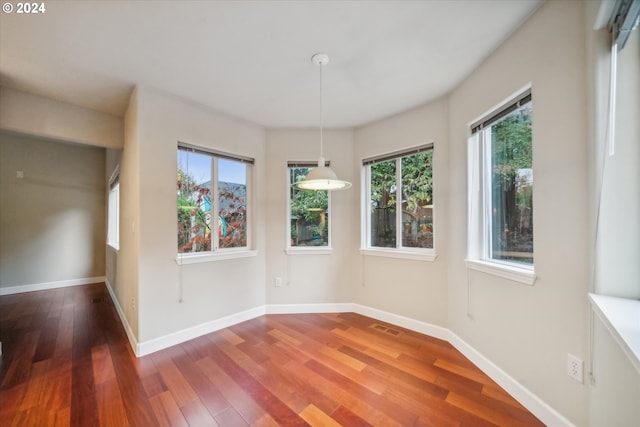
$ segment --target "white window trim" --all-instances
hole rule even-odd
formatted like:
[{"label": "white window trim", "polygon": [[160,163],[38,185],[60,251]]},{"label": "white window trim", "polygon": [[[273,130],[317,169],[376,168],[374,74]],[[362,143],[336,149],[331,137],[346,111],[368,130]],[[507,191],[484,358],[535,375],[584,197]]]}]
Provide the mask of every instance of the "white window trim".
[{"label": "white window trim", "polygon": [[293,247],[289,246],[284,252],[288,255],[329,255],[333,253],[333,248],[328,246],[306,247]]},{"label": "white window trim", "polygon": [[[490,259],[487,253],[488,232],[485,221],[489,208],[486,203],[484,183],[487,178],[487,172],[485,167],[487,160],[481,156],[488,156],[481,145],[480,134],[485,131],[481,130],[469,136],[468,143],[468,225],[468,255],[465,261],[468,269],[478,271],[507,279],[530,286],[534,285],[537,277],[535,273],[535,264],[531,266],[513,262]],[[484,117],[492,114],[501,109],[503,105],[510,103],[522,96],[526,91],[531,91],[531,85],[527,85],[513,94],[495,107],[484,113]],[[475,120],[468,125],[469,130],[473,124],[480,120]]]},{"label": "white window trim", "polygon": [[[377,247],[371,246],[369,204],[369,197],[371,189],[367,171],[367,165],[363,165],[366,159],[362,159],[361,178],[362,185],[361,198],[361,213],[362,217],[361,224],[361,245],[360,252],[362,255],[431,262],[437,258],[435,232],[433,238],[433,248],[414,248],[399,246],[392,248]],[[412,147],[392,153],[388,153],[387,156],[399,156],[406,152],[412,150]],[[424,145],[430,145],[432,150],[436,147],[433,141],[432,141]],[[434,207],[433,214],[433,223],[436,224],[436,211]],[[400,223],[397,227],[401,227],[401,215],[395,220]],[[401,172],[398,167],[397,173],[399,177]],[[376,156],[377,157],[383,157],[386,155]],[[421,147],[414,147],[418,149]]]},{"label": "white window trim", "polygon": [[426,248],[419,251],[418,250],[412,251],[405,248],[401,249],[389,248],[361,248],[359,252],[363,255],[411,260],[424,261],[434,261],[437,257],[435,250],[430,248]]},{"label": "white window trim", "polygon": [[[285,233],[286,233],[285,239],[286,245],[285,253],[288,255],[328,255],[333,252],[332,243],[332,226],[333,218],[331,208],[331,191],[327,191],[328,197],[328,201],[327,210],[329,214],[329,221],[327,233],[327,237],[328,241],[326,246],[291,246],[291,200],[289,191],[291,184],[290,179],[289,164],[292,163],[301,163],[299,164],[313,163],[317,164],[317,162],[301,162],[287,161],[285,182],[287,183],[286,195],[287,193],[287,208],[286,214],[287,220]],[[331,163],[327,161],[325,163],[328,167]],[[307,166],[299,166],[303,168]]]},{"label": "white window trim", "polygon": [[[120,212],[120,184],[119,180],[120,174],[120,168],[117,164],[108,181],[109,190],[107,203],[109,208],[107,219],[107,246],[112,249],[117,253],[119,250],[119,244]],[[112,188],[114,181],[117,181],[118,191],[115,216],[115,229],[113,232],[109,227],[109,217],[112,215],[110,199],[113,188]],[[115,241],[111,240],[112,232],[115,239]]]},{"label": "white window trim", "polygon": [[213,252],[183,253],[177,255],[175,260],[178,265],[186,265],[190,264],[203,263],[233,259],[253,257],[257,256],[258,252],[257,250],[247,250],[243,248],[238,249],[232,248],[222,250]]},{"label": "white window trim", "polygon": [[492,261],[472,259],[465,259],[467,268],[489,274],[504,278],[524,284],[532,286],[535,282],[536,276],[532,268],[523,267],[519,267],[513,264],[501,263],[496,261]]},{"label": "white window trim", "polygon": [[212,251],[176,253],[176,264],[181,265],[249,257],[256,256],[258,251],[253,249],[253,197],[254,175],[253,171],[254,159],[240,155],[229,154],[211,149],[203,148],[180,141],[178,143],[177,150],[183,149],[188,152],[198,152],[202,154],[211,156],[211,199],[212,218],[215,217],[214,212],[219,214],[218,159],[223,158],[236,161],[240,161],[247,164],[246,171],[246,211],[247,237],[246,246],[229,248],[219,248],[219,235],[212,230],[211,238]]}]

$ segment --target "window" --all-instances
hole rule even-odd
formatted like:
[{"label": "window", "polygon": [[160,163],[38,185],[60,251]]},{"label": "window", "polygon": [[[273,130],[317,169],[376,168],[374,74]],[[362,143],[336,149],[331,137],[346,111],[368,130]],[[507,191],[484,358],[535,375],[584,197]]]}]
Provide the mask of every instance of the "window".
[{"label": "window", "polygon": [[[288,226],[289,248],[309,249],[330,248],[329,192],[325,190],[301,190],[294,185],[304,179],[312,168],[316,166],[317,162],[288,162],[289,214]],[[329,162],[325,163],[329,167]]]},{"label": "window", "polygon": [[435,258],[434,248],[433,191],[433,145],[429,144],[401,152],[376,157],[363,160],[364,176],[365,183],[364,188],[365,194],[363,242],[365,249],[369,254],[395,256],[401,253],[406,256],[417,254],[431,260]]},{"label": "window", "polygon": [[116,169],[109,181],[110,190],[109,191],[108,205],[107,244],[116,249],[119,249],[119,210],[120,206],[119,187],[119,169]]},{"label": "window", "polygon": [[206,254],[221,253],[249,249],[250,225],[249,186],[253,159],[206,150],[181,143],[178,145],[177,158],[177,239],[178,253],[183,254],[201,253]]},{"label": "window", "polygon": [[[528,282],[533,279],[534,246],[533,237],[533,179],[532,156],[532,109],[531,92],[528,90],[471,126],[470,153],[470,196],[469,259],[508,271],[509,277]],[[518,276],[518,272],[523,273],[522,277]]]}]

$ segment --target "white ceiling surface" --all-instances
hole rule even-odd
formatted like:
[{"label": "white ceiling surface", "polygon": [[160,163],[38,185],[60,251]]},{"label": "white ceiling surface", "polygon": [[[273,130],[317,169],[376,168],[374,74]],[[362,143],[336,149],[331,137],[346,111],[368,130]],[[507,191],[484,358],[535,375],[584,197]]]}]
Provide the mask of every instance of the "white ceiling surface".
[{"label": "white ceiling surface", "polygon": [[0,84],[118,116],[123,116],[132,88],[137,84],[157,88],[267,127],[311,127],[319,125],[319,69],[309,61],[316,51],[328,54],[331,62],[323,69],[325,126],[336,127],[358,126],[411,108],[443,95],[456,86],[526,19],[539,4],[540,0],[355,1],[60,1],[45,1],[46,13],[34,15],[0,13]]}]

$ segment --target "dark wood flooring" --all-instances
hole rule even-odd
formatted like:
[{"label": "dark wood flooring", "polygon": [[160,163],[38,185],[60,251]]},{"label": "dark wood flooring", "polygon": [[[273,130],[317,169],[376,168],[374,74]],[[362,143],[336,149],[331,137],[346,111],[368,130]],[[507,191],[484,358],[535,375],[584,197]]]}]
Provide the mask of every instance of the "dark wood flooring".
[{"label": "dark wood flooring", "polygon": [[543,425],[447,342],[353,313],[325,314],[266,315],[141,358],[134,357],[104,283],[0,297],[0,337],[4,352],[0,360],[0,426],[305,426],[525,426]]}]

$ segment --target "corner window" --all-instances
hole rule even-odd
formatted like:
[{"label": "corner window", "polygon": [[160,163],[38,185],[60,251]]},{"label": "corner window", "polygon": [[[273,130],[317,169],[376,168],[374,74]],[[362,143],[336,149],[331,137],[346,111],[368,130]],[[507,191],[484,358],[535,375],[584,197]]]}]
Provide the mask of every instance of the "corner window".
[{"label": "corner window", "polygon": [[364,215],[363,246],[366,253],[376,255],[401,256],[405,254],[427,255],[426,260],[435,258],[434,245],[434,210],[433,187],[433,145],[429,144],[404,151],[380,156],[363,160],[365,201],[363,208]]},{"label": "corner window", "polygon": [[531,92],[528,90],[471,126],[470,153],[470,194],[469,259],[473,266],[477,266],[476,261],[498,269],[502,268],[509,272],[511,278],[520,271],[525,275],[519,280],[527,282],[533,279],[534,250],[533,197],[532,133],[532,109]]},{"label": "corner window", "polygon": [[234,250],[247,250],[250,245],[249,239],[250,235],[250,187],[253,159],[218,152],[179,143],[177,154],[177,248],[179,254],[211,254]]},{"label": "corner window", "polygon": [[119,249],[119,210],[120,206],[119,185],[119,169],[116,169],[109,181],[109,187],[110,187],[108,199],[108,213],[107,236],[107,244],[115,249]]},{"label": "corner window", "polygon": [[310,170],[318,164],[315,162],[288,162],[288,248],[302,250],[325,249],[330,248],[330,231],[329,192],[325,190],[304,190],[297,188],[295,184],[305,179]]}]

